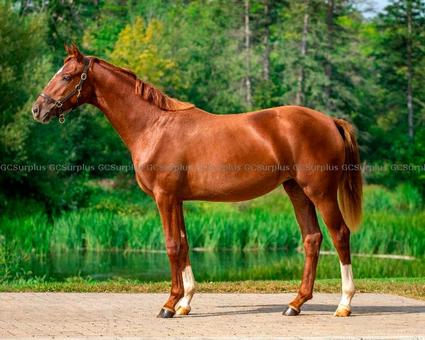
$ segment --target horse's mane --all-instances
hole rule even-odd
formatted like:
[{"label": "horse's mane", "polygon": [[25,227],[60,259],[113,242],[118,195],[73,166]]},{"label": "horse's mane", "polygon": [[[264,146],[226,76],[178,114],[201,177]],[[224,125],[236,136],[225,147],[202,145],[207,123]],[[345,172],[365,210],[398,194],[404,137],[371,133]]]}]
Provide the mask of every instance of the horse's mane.
[{"label": "horse's mane", "polygon": [[[116,71],[128,76],[135,80],[135,93],[140,96],[145,100],[163,110],[170,111],[177,111],[186,110],[194,107],[194,105],[187,102],[183,102],[168,96],[152,85],[139,79],[134,72],[127,69],[116,66],[104,60],[100,59],[96,57],[92,57],[96,61],[100,63],[108,69],[112,71]],[[65,60],[66,63],[70,58],[74,57],[78,57],[78,55],[81,55],[79,51],[74,49],[76,46],[69,47],[68,56]]]},{"label": "horse's mane", "polygon": [[139,79],[134,72],[124,68],[118,67],[100,59],[98,59],[101,64],[107,68],[113,71],[117,71],[130,77],[135,80],[135,93],[140,96],[145,100],[163,110],[170,111],[177,111],[186,110],[194,107],[194,105],[190,103],[180,101],[174,98],[168,96],[152,85],[146,82]]}]

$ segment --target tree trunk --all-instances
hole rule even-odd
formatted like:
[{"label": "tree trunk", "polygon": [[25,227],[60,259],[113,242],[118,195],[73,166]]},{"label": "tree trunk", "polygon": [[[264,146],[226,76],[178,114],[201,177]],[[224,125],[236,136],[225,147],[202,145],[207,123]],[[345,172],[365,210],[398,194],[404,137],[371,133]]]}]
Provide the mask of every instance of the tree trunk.
[{"label": "tree trunk", "polygon": [[250,41],[250,25],[249,10],[250,4],[249,0],[244,0],[244,23],[245,57],[245,73],[246,71],[245,80],[245,103],[248,110],[252,108],[252,104],[251,81],[250,77],[251,71],[251,53],[250,48],[251,50]]},{"label": "tree trunk", "polygon": [[21,16],[25,15],[28,8],[29,2],[28,0],[22,0],[20,3],[20,9],[19,13]]},{"label": "tree trunk", "polygon": [[301,60],[298,73],[297,86],[297,91],[295,101],[296,105],[302,105],[304,101],[304,95],[303,91],[304,87],[304,63],[307,50],[308,27],[309,21],[309,0],[307,0],[305,4],[306,5],[303,23],[303,29],[301,42],[300,47],[300,54]]},{"label": "tree trunk", "polygon": [[326,16],[327,34],[327,58],[325,66],[325,74],[328,79],[329,84],[325,88],[325,92],[328,108],[328,109],[333,110],[332,98],[332,67],[330,57],[331,59],[331,50],[333,46],[334,22],[334,4],[335,6],[334,0],[327,0],[327,12]]},{"label": "tree trunk", "polygon": [[413,99],[413,87],[412,89],[413,76],[412,49],[412,5],[411,0],[406,0],[407,27],[407,73],[407,99],[408,121],[408,138],[412,141],[414,137],[414,122]]},{"label": "tree trunk", "polygon": [[270,54],[271,50],[270,43],[270,23],[271,23],[269,11],[269,0],[264,0],[264,6],[265,26],[264,35],[263,39],[264,49],[262,61],[262,68],[263,72],[262,73],[263,79],[264,81],[268,81],[270,76]]}]

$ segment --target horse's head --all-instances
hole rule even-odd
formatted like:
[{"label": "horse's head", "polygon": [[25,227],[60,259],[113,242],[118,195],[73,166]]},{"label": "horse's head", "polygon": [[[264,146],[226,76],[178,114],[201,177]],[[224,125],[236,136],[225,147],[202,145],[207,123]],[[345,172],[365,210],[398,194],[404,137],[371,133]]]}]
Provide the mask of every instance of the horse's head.
[{"label": "horse's head", "polygon": [[93,59],[84,56],[79,50],[75,44],[64,47],[68,55],[65,60],[64,64],[48,83],[33,105],[32,110],[34,119],[42,123],[48,123],[54,116],[59,117],[60,122],[63,122],[65,113],[87,101],[92,91],[89,79],[87,79],[89,75],[88,73],[92,63]]}]

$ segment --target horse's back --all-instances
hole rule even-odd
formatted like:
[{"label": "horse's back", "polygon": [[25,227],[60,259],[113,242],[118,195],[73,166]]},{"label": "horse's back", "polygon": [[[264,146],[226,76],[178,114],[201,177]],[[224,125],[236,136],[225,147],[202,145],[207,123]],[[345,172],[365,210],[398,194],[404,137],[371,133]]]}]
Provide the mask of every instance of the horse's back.
[{"label": "horse's back", "polygon": [[297,158],[296,155],[301,155],[304,153],[314,153],[319,158],[326,160],[333,157],[331,154],[339,153],[343,148],[343,141],[334,122],[333,118],[323,113],[306,107],[298,106],[282,106],[248,113],[247,117],[257,128],[265,133],[278,135],[278,140],[286,142],[291,151],[294,156],[294,162]]}]

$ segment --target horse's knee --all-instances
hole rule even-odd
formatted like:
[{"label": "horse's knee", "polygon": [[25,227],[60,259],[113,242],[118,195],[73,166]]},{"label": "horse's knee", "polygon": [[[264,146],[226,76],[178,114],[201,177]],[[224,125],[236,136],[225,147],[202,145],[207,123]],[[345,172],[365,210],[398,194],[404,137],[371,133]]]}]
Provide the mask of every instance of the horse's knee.
[{"label": "horse's knee", "polygon": [[304,238],[304,245],[305,251],[307,256],[312,255],[317,255],[321,245],[323,237],[322,233],[320,231],[315,233],[309,234]]},{"label": "horse's knee", "polygon": [[167,242],[166,247],[166,251],[169,258],[177,258],[180,252],[180,243],[177,242],[173,240],[171,240]]}]

